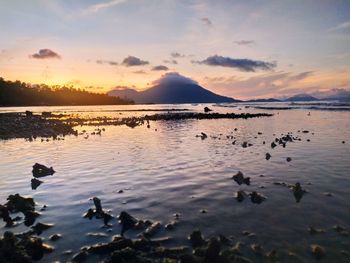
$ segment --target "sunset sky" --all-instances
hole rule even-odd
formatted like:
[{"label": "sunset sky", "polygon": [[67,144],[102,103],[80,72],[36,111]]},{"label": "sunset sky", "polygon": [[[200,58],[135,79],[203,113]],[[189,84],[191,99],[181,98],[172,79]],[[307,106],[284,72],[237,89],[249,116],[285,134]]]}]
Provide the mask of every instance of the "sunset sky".
[{"label": "sunset sky", "polygon": [[280,97],[301,93],[317,93],[334,89],[350,90],[350,0],[287,0],[283,1],[241,0],[186,1],[176,0],[73,0],[0,0],[0,77],[10,80],[19,80],[32,83],[62,84],[71,84],[77,87],[88,87],[93,91],[104,92],[118,86],[130,87],[141,90],[151,86],[158,79],[167,72],[177,72],[196,81],[204,87],[219,94],[241,99],[253,98]]}]

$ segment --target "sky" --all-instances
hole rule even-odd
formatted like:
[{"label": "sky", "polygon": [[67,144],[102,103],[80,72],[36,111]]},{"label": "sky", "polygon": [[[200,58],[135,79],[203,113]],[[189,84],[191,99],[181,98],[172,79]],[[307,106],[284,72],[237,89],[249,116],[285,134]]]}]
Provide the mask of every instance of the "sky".
[{"label": "sky", "polygon": [[142,90],[150,87],[169,72],[175,72],[192,79],[204,87],[219,94],[240,99],[283,97],[301,93],[315,94],[329,92],[333,90],[350,90],[350,0],[199,0],[73,0],[0,0],[0,77],[9,80],[19,80],[31,83],[43,83],[51,85],[72,85],[97,92],[105,92],[116,87],[126,87]]}]

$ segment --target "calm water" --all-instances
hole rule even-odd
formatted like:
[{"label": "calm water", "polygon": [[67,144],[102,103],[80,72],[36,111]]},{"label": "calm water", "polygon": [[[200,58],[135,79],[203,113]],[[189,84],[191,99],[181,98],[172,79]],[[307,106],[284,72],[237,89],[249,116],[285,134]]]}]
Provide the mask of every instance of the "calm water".
[{"label": "calm water", "polygon": [[[125,126],[108,126],[101,136],[91,135],[87,140],[82,137],[66,137],[64,141],[28,142],[21,140],[0,141],[0,203],[5,203],[7,195],[17,193],[34,197],[39,209],[45,203],[48,207],[37,221],[56,224],[40,236],[46,238],[55,233],[61,233],[63,237],[55,242],[46,241],[55,247],[55,251],[43,258],[42,262],[57,260],[65,261],[71,257],[61,253],[66,250],[78,251],[81,246],[110,240],[111,236],[120,233],[120,226],[114,219],[112,229],[103,228],[100,220],[89,220],[82,217],[84,212],[93,205],[90,198],[96,196],[100,198],[105,209],[110,209],[113,215],[117,215],[123,210],[140,219],[158,220],[165,224],[173,220],[174,212],[181,215],[174,231],[161,230],[156,237],[170,236],[174,238],[168,245],[188,245],[186,238],[197,227],[206,236],[222,233],[246,244],[247,250],[251,243],[261,243],[267,251],[275,247],[278,251],[278,258],[283,262],[313,262],[308,245],[316,243],[325,247],[327,255],[323,262],[349,262],[349,257],[340,254],[340,250],[350,251],[350,237],[339,235],[331,227],[338,223],[350,229],[350,111],[305,110],[301,107],[291,110],[267,110],[239,107],[208,106],[219,112],[274,112],[274,117],[243,120],[198,120],[170,122],[151,122],[151,129],[143,126],[132,129]],[[55,111],[94,116],[124,116],[150,114],[152,112],[119,112],[114,110],[145,108],[155,109],[166,108],[186,108],[200,112],[205,105],[141,105],[134,106],[56,107],[31,107],[33,111]],[[56,174],[42,179],[44,183],[35,190],[30,187],[32,165],[37,162],[54,167]],[[259,205],[251,203],[248,199],[239,204],[233,197],[237,190],[257,191],[267,197],[266,201]],[[296,203],[292,193],[288,188],[273,184],[281,181],[290,184],[299,183],[310,192],[304,196],[300,203]],[[286,148],[278,147],[271,149],[270,143],[283,132],[300,136],[302,141],[288,143]],[[231,178],[239,170],[251,178],[251,186],[239,186]],[[310,226],[327,229],[326,233],[311,236],[306,229]],[[202,131],[209,135],[205,141],[194,137]],[[23,111],[29,108],[3,108],[2,111]],[[240,234],[244,230],[254,232],[255,236],[247,237]],[[253,147],[241,148],[242,141],[252,142]],[[20,225],[11,230],[19,232],[26,230],[26,226]],[[298,254],[297,258],[287,257],[287,250]],[[227,139],[227,135],[236,136],[237,144],[232,146],[233,139]],[[104,233],[106,237],[86,235],[87,233]],[[265,158],[266,151],[273,156],[268,162]],[[139,233],[131,231],[125,235],[133,237]],[[92,132],[95,127],[78,127]],[[0,226],[1,235],[6,229],[1,221]],[[298,132],[298,130],[310,130],[308,134]],[[325,196],[324,192],[333,193],[332,197]],[[286,157],[292,157],[292,162],[286,162]],[[208,213],[200,213],[203,208]]]}]

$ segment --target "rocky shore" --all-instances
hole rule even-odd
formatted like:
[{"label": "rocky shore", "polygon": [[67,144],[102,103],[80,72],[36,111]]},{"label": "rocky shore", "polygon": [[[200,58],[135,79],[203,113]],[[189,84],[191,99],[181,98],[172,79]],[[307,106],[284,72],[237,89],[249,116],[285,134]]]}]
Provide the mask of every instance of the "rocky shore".
[{"label": "rocky shore", "polygon": [[28,111],[24,113],[0,113],[0,140],[4,140],[22,138],[29,140],[33,140],[40,137],[43,138],[50,138],[55,139],[60,136],[73,135],[78,136],[78,132],[73,127],[86,125],[89,126],[105,126],[114,125],[116,126],[125,125],[132,128],[145,124],[149,125],[149,121],[174,121],[196,119],[196,120],[213,119],[244,119],[262,117],[269,117],[273,114],[261,113],[252,114],[250,113],[240,113],[242,114],[228,113],[224,114],[218,113],[202,113],[188,112],[174,113],[170,112],[162,114],[145,115],[140,117],[115,118],[111,117],[98,117],[86,118],[73,115],[63,114],[52,114],[49,112],[45,112],[37,114]]}]

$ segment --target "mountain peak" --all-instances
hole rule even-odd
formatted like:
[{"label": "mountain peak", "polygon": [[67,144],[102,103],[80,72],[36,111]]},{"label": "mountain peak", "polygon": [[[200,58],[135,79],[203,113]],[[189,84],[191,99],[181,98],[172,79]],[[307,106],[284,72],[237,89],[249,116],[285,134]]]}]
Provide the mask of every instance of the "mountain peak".
[{"label": "mountain peak", "polygon": [[143,91],[138,91],[128,88],[123,90],[117,89],[112,90],[108,94],[112,96],[126,97],[133,100],[136,103],[159,103],[163,104],[182,103],[213,103],[234,102],[239,101],[232,98],[219,95],[212,92],[202,87],[195,81],[190,78],[183,76],[176,72],[165,73],[160,79],[153,82],[153,86]]}]

